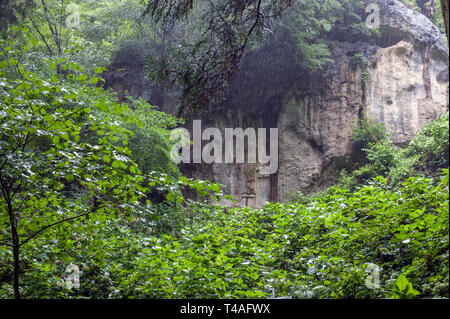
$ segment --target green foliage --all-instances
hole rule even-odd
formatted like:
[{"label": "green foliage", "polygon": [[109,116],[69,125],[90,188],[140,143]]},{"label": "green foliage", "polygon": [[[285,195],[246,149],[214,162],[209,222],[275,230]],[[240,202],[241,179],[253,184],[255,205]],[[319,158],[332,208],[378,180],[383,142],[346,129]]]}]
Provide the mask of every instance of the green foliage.
[{"label": "green foliage", "polygon": [[425,177],[425,175],[415,169],[418,159],[418,155],[408,156],[405,155],[405,149],[396,149],[397,152],[396,155],[395,165],[391,166],[390,171],[389,169],[388,176],[389,180],[392,187],[399,187],[409,176]]},{"label": "green foliage", "polygon": [[414,289],[412,285],[402,273],[397,279],[394,286],[392,295],[391,299],[410,299],[414,297],[415,296],[421,294],[416,290]]},{"label": "green foliage", "polygon": [[[345,170],[341,172],[339,183],[340,186],[350,189],[355,189],[355,188],[365,184],[377,176],[385,176],[389,171],[389,173],[395,168],[399,167],[403,159],[399,154],[399,150],[391,144],[391,143],[388,139],[374,144],[369,144],[369,148],[361,150],[365,153],[365,159],[368,163],[348,174]],[[405,171],[405,176],[409,176],[412,171]],[[398,178],[401,173],[398,171],[396,178]]]},{"label": "green foliage", "polygon": [[311,200],[310,196],[307,195],[300,191],[298,191],[298,192],[290,194],[287,195],[287,202],[290,203],[296,203],[305,205],[309,203]]},{"label": "green foliage", "polygon": [[356,69],[358,67],[363,67],[363,68],[367,66],[367,59],[362,53],[358,52],[359,53],[355,53],[350,59],[350,66],[354,69]]},{"label": "green foliage", "polygon": [[[49,296],[49,285],[60,285],[53,274],[57,266],[49,264],[48,256],[53,254],[68,263],[74,258],[68,252],[75,248],[82,249],[83,242],[76,242],[80,238],[87,238],[111,219],[127,221],[138,211],[150,215],[148,204],[142,205],[142,199],[150,189],[145,183],[140,167],[148,171],[152,158],[141,156],[137,165],[132,157],[142,155],[127,148],[135,135],[126,126],[139,131],[141,140],[153,140],[152,157],[169,154],[169,129],[177,124],[177,120],[156,110],[144,102],[136,101],[133,110],[124,104],[119,104],[115,98],[107,92],[94,85],[102,79],[98,76],[104,68],[93,68],[98,75],[88,76],[75,62],[61,58],[48,61],[49,67],[37,72],[30,71],[28,63],[20,61],[37,42],[31,35],[29,45],[21,46],[21,41],[14,42],[1,40],[0,65],[0,116],[0,181],[1,187],[0,244],[12,250],[2,250],[0,259],[7,262],[0,270],[9,279],[13,270],[11,266],[15,261],[14,274],[22,273],[23,289],[15,291],[16,297],[20,295],[30,296],[36,288],[39,297]],[[163,157],[164,162],[150,167],[177,175],[177,169]],[[48,272],[46,279],[34,285],[37,273],[24,271],[31,268]],[[26,39],[29,35],[27,29],[23,28],[19,30]],[[90,245],[91,253],[97,243],[94,239]],[[70,72],[54,72],[58,64],[59,69]],[[95,251],[97,261],[99,252]]]},{"label": "green foliage", "polygon": [[[253,298],[274,296],[290,296],[297,298],[404,298],[415,296],[412,284],[421,291],[419,297],[448,297],[448,292],[442,289],[448,281],[448,169],[436,186],[431,179],[411,178],[395,192],[388,191],[384,178],[376,178],[372,184],[353,192],[338,188],[332,189],[328,194],[317,197],[307,205],[272,203],[261,210],[221,208],[209,205],[189,204],[185,208],[188,213],[184,227],[177,234],[157,235],[148,232],[143,236],[136,230],[145,225],[143,219],[131,224],[110,223],[106,229],[97,231],[96,247],[77,251],[77,263],[93,260],[88,266],[96,272],[85,272],[81,278],[82,289],[72,296],[91,296],[92,280],[100,282],[94,296],[115,298]],[[367,287],[368,268],[371,264],[379,266],[380,286]],[[98,250],[102,251],[101,260],[88,254]],[[403,279],[408,276],[410,284]]]},{"label": "green foliage", "polygon": [[406,152],[407,155],[418,155],[419,157],[417,164],[418,167],[448,167],[449,163],[449,113],[447,112],[437,120],[426,125],[422,130],[411,142]]},{"label": "green foliage", "polygon": [[382,142],[370,145],[370,149],[364,149],[367,155],[366,155],[368,160],[371,164],[376,172],[380,175],[384,174],[392,167],[396,165],[396,155],[397,151],[392,145],[389,141],[382,141]]},{"label": "green foliage", "polygon": [[25,14],[25,8],[28,7],[33,6],[33,0],[2,0],[0,3],[0,33],[10,25],[19,23],[19,18]]},{"label": "green foliage", "polygon": [[438,27],[442,34],[445,42],[447,36],[446,35],[445,23],[443,14],[442,9],[441,0],[436,0],[435,2],[435,6],[433,12],[432,18],[431,19],[434,24]]},{"label": "green foliage", "polygon": [[[367,5],[367,1],[330,1],[326,2],[316,1],[297,1],[282,19],[280,24],[283,29],[287,29],[290,35],[297,47],[297,54],[298,64],[305,69],[310,70],[319,70],[325,67],[326,64],[333,61],[331,58],[330,45],[335,38],[342,39],[350,42],[374,36],[374,32],[366,28],[364,21],[365,14],[364,10]],[[364,82],[367,82],[368,78],[367,59],[360,53],[356,53],[350,61],[352,66],[356,67],[355,63],[363,68],[363,74]]]},{"label": "green foliage", "polygon": [[382,141],[386,140],[387,136],[385,128],[382,123],[378,123],[372,118],[366,115],[364,115],[360,120],[357,127],[355,128],[351,137],[351,141],[353,141],[356,149],[361,150],[369,148],[371,144],[375,144]]},{"label": "green foliage", "polygon": [[239,0],[225,1],[221,0],[205,1],[174,1],[168,2],[156,0],[147,1],[146,15],[151,16],[153,20],[161,29],[158,46],[159,50],[154,51],[149,60],[149,77],[159,82],[180,85],[182,92],[178,114],[189,113],[205,109],[212,102],[221,102],[228,84],[239,67],[239,63],[246,49],[255,44],[255,38],[261,38],[263,29],[269,22],[278,17],[291,5],[291,0],[282,1],[266,0],[268,1],[252,0],[243,3]]},{"label": "green foliage", "polygon": [[[302,6],[294,6],[282,20],[281,27],[286,29],[289,35],[290,40],[295,44],[296,50],[296,56],[297,64],[303,68],[309,70],[318,70],[323,68],[328,63],[332,61],[330,52],[327,43],[320,35],[325,31],[330,31],[332,24],[324,17],[316,19],[313,14],[309,15],[305,14],[305,12],[314,12],[314,6],[317,5],[313,2],[309,2],[309,8],[306,3]],[[301,28],[298,26],[304,26]]]},{"label": "green foliage", "polygon": [[170,138],[170,130],[175,128],[181,121],[167,114],[157,110],[156,108],[141,100],[137,100],[132,105],[133,111],[131,111],[128,120],[121,125],[128,128],[134,134],[129,140],[129,147],[136,162],[145,176],[151,172],[156,171],[163,173],[168,173],[174,176],[180,175],[179,171],[176,165],[171,162],[170,157],[170,153],[173,143]]},{"label": "green foliage", "polygon": [[98,1],[79,1],[80,9],[80,18],[82,22],[79,31],[89,42],[93,43],[95,50],[102,55],[94,55],[96,62],[103,61],[104,65],[113,63],[133,65],[133,64],[144,65],[147,57],[151,51],[155,49],[152,45],[157,41],[160,30],[147,18],[141,17],[144,10],[141,0],[119,0],[113,1],[102,0]]},{"label": "green foliage", "polygon": [[[449,146],[448,137],[449,128],[448,113],[446,113],[437,120],[426,125],[423,128],[411,142],[409,146],[403,149],[393,146],[387,137],[382,126],[378,126],[377,124],[369,125],[365,123],[356,129],[352,138],[358,147],[367,143],[369,147],[361,149],[365,156],[364,161],[365,165],[358,168],[349,174],[345,171],[341,173],[339,185],[345,188],[353,189],[361,184],[365,184],[369,180],[379,175],[387,176],[390,186],[393,188],[400,186],[408,177],[413,176],[422,177],[426,175],[434,175],[441,168],[448,168],[448,150]],[[379,139],[377,143],[372,142]],[[371,125],[375,125],[372,129]]]},{"label": "green foliage", "polygon": [[357,69],[359,66],[362,70],[362,78],[363,84],[365,87],[368,83],[370,76],[370,72],[368,66],[368,61],[367,57],[363,54],[359,52],[353,55],[350,59],[350,65],[351,65],[353,69]]}]

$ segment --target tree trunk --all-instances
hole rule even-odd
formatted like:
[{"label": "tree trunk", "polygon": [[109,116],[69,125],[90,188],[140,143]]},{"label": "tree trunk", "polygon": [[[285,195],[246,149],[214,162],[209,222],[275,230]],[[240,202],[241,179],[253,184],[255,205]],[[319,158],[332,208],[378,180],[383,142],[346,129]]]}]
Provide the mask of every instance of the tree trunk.
[{"label": "tree trunk", "polygon": [[19,287],[19,271],[20,273],[19,264],[19,237],[17,231],[17,225],[15,221],[15,217],[12,211],[12,206],[9,201],[8,206],[10,213],[10,221],[12,240],[13,263],[13,287],[16,300],[17,299],[21,299]]},{"label": "tree trunk", "polygon": [[17,299],[21,299],[19,285],[19,274],[20,270],[19,265],[19,250],[20,246],[18,233],[17,232],[17,228],[16,217],[14,213],[11,201],[10,193],[6,189],[5,185],[2,182],[2,190],[4,197],[7,202],[8,211],[10,222],[12,242],[13,264],[13,287],[16,300]]},{"label": "tree trunk", "polygon": [[446,32],[448,44],[450,47],[449,36],[449,0],[441,0],[442,13],[443,15]]},{"label": "tree trunk", "polygon": [[19,271],[20,273],[19,264],[19,247],[18,242],[14,244],[13,245],[13,257],[14,263],[13,268],[14,266],[13,273],[13,282],[14,294],[16,299],[21,299],[19,287]]}]

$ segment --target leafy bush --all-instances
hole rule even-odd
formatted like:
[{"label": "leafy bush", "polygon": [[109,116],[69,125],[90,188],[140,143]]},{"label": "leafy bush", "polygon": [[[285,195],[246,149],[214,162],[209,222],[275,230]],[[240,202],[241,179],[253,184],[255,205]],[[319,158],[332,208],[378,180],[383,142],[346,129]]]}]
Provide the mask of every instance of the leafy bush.
[{"label": "leafy bush", "polygon": [[134,101],[130,98],[133,102],[133,111],[130,111],[129,117],[122,125],[130,130],[134,134],[129,140],[129,147],[136,162],[145,176],[154,171],[170,174],[175,177],[180,175],[178,168],[170,159],[170,152],[174,143],[170,138],[170,130],[176,127],[181,121],[166,113],[157,110],[156,108],[141,100]]},{"label": "leafy bush", "polygon": [[365,115],[360,119],[357,127],[354,130],[351,138],[357,150],[361,150],[369,148],[371,144],[375,144],[379,142],[387,140],[387,136],[385,128],[382,123],[378,123],[372,118]]},{"label": "leafy bush", "polygon": [[[27,273],[27,296],[59,296],[111,298],[251,298],[278,296],[290,296],[296,298],[411,298],[419,291],[418,297],[448,297],[448,266],[448,170],[445,170],[441,182],[436,185],[432,179],[411,178],[394,192],[388,190],[385,179],[378,177],[371,184],[353,192],[336,187],[306,205],[270,203],[262,211],[248,208],[232,209],[208,205],[188,204],[185,208],[189,213],[185,225],[177,234],[163,235],[141,230],[155,228],[143,220],[128,222],[118,217],[100,228],[91,223],[84,225],[96,234],[95,242],[80,237],[76,228],[74,233],[79,239],[72,245],[46,251],[51,261],[63,255],[72,257],[59,263],[42,263],[45,259],[35,261],[33,266],[49,270]],[[69,260],[80,265],[85,264],[80,289],[75,292],[54,284],[45,287],[32,284],[38,274],[43,278],[39,281],[64,283],[54,275],[64,273],[64,266]],[[373,269],[379,278],[379,285],[368,285]]]},{"label": "leafy bush", "polygon": [[364,150],[366,154],[368,160],[378,175],[382,175],[386,173],[390,168],[396,165],[396,154],[398,151],[391,145],[390,141],[385,140],[385,141],[375,144],[371,144],[369,148]]},{"label": "leafy bush", "polygon": [[354,69],[358,68],[356,67],[360,67],[364,68],[367,67],[367,58],[360,52],[356,52],[350,59],[350,66]]},{"label": "leafy bush", "polygon": [[92,85],[98,81],[98,77],[90,77],[80,72],[74,63],[59,59],[58,64],[72,70],[66,80],[66,75],[55,76],[47,82],[41,74],[29,71],[25,64],[20,63],[20,56],[25,48],[15,48],[13,43],[1,40],[0,67],[0,152],[1,156],[0,177],[1,190],[0,239],[3,245],[9,247],[14,267],[15,297],[20,298],[19,274],[31,260],[22,259],[22,254],[27,255],[27,246],[39,236],[48,236],[47,229],[56,227],[52,240],[63,246],[73,244],[65,230],[63,224],[90,218],[105,222],[111,215],[128,214],[137,206],[143,191],[139,169],[130,157],[130,151],[126,146],[130,132],[104,117],[97,116],[101,106],[105,105],[119,113],[124,110],[116,103],[112,103],[102,91]]},{"label": "leafy bush", "polygon": [[[352,193],[337,187],[327,194],[316,198],[306,206],[297,204],[268,204],[263,210],[239,209],[230,209],[207,207],[200,208],[201,214],[194,215],[192,223],[183,229],[181,238],[166,237],[152,240],[138,255],[133,269],[119,286],[120,296],[144,297],[185,298],[267,297],[273,294],[280,296],[327,298],[366,298],[412,297],[412,285],[420,292],[420,297],[427,297],[430,290],[435,293],[434,297],[448,297],[448,293],[439,288],[448,283],[448,169],[440,183],[436,187],[431,179],[411,178],[396,192],[387,191],[386,179],[376,178],[372,184]],[[371,288],[367,287],[368,265],[378,266],[381,285]],[[402,276],[408,276],[406,284]]]},{"label": "leafy bush", "polygon": [[356,52],[350,59],[350,65],[355,71],[359,66],[362,70],[362,80],[364,85],[367,85],[369,80],[370,74],[370,72],[368,66],[368,60],[366,56],[362,53],[360,52]]},{"label": "leafy bush", "polygon": [[398,150],[398,153],[396,155],[396,164],[390,170],[388,174],[388,178],[392,187],[398,187],[407,179],[412,176],[421,177],[426,177],[423,173],[418,172],[414,169],[418,160],[418,155],[410,156],[405,156],[406,150],[404,149],[401,150]]},{"label": "leafy bush", "polygon": [[[161,154],[167,155],[170,149],[168,129],[178,122],[172,117],[156,110],[147,104],[137,100],[134,111],[125,104],[119,104],[113,95],[95,85],[102,79],[98,76],[104,68],[95,68],[97,75],[89,76],[74,62],[63,58],[48,61],[49,67],[37,72],[30,71],[30,66],[20,61],[29,48],[18,42],[0,40],[0,153],[1,157],[0,174],[1,195],[0,202],[0,278],[10,282],[14,276],[14,297],[27,296],[44,297],[59,296],[60,291],[52,289],[52,285],[61,285],[54,274],[57,268],[48,257],[69,262],[78,254],[73,251],[74,247],[82,249],[80,238],[91,238],[90,248],[94,261],[102,258],[94,246],[99,243],[94,238],[98,228],[112,220],[128,223],[138,212],[151,220],[150,204],[143,199],[154,185],[145,185],[148,179],[168,182],[162,172],[166,171],[177,177],[178,170],[166,157],[159,163],[153,159]],[[135,144],[133,153],[128,147],[135,136],[126,126],[140,132],[139,136],[143,141],[151,139],[150,158],[145,156],[149,153],[139,154]],[[205,183],[199,186],[195,182],[185,179],[178,181],[178,186],[193,187],[204,195],[216,190],[218,186]],[[156,168],[159,172],[150,177],[142,174],[142,169]],[[23,36],[30,36],[25,28],[21,30]],[[174,196],[174,187],[167,194]],[[134,160],[138,155],[139,161],[138,165]]]},{"label": "leafy bush", "polygon": [[423,167],[448,167],[449,163],[449,113],[447,112],[437,120],[426,125],[424,127],[421,131],[411,142],[407,150],[406,155],[412,156],[413,155],[419,155],[419,160],[417,163],[416,168]]},{"label": "leafy bush", "polygon": [[300,191],[298,191],[298,192],[290,194],[287,195],[287,202],[290,203],[307,204],[311,201],[311,197],[308,195],[307,195]]},{"label": "leafy bush", "polygon": [[354,171],[353,174],[356,178],[357,182],[358,185],[367,183],[370,180],[374,178],[379,175],[378,174],[376,169],[372,164],[369,164],[365,165],[359,169]]},{"label": "leafy bush", "polygon": [[338,186],[339,184],[339,186],[344,189],[353,190],[358,184],[355,174],[347,172],[347,170],[343,169],[340,173]]},{"label": "leafy bush", "polygon": [[365,184],[372,179],[380,175],[383,175],[398,165],[399,160],[397,154],[398,151],[392,146],[390,141],[387,139],[381,142],[373,144],[369,144],[369,148],[362,150],[366,155],[367,164],[357,169],[350,173],[342,170],[338,186],[352,190],[356,189],[357,187]]}]

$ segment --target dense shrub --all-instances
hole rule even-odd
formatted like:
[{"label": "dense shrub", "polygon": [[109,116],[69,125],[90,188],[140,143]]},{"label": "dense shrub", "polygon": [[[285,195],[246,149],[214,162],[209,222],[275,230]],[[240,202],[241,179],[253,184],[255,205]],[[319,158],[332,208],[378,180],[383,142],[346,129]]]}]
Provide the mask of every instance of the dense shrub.
[{"label": "dense shrub", "polygon": [[407,150],[407,155],[419,155],[419,160],[417,163],[416,168],[425,167],[448,167],[449,163],[449,113],[447,112],[437,120],[426,125],[422,130],[411,142]]},{"label": "dense shrub", "polygon": [[311,201],[311,197],[304,193],[300,191],[293,193],[287,195],[287,202],[290,203],[307,204]]},{"label": "dense shrub", "polygon": [[[100,227],[90,223],[83,225],[96,234],[95,243],[79,235],[76,228],[71,231],[78,239],[73,246],[47,249],[47,257],[33,262],[40,272],[32,271],[25,275],[28,297],[54,296],[127,298],[230,298],[284,296],[299,298],[400,298],[413,297],[418,290],[418,297],[448,297],[448,170],[445,170],[441,180],[436,186],[432,179],[411,178],[394,192],[389,190],[385,179],[378,177],[368,185],[354,192],[335,187],[305,205],[272,203],[261,210],[245,209],[228,209],[205,204],[191,204],[183,208],[189,215],[184,226],[179,232],[168,235],[153,235],[151,231],[142,232],[142,228],[150,230],[156,227],[143,220],[128,222],[119,218]],[[81,288],[76,291],[67,290],[57,275],[64,273],[64,266],[70,261],[85,266],[81,276]],[[379,275],[379,285],[370,285],[370,274]],[[63,260],[57,264],[44,262],[46,258]],[[7,293],[8,287],[2,287],[3,293]],[[36,285],[48,281],[48,285]]]},{"label": "dense shrub", "polygon": [[[394,188],[400,186],[403,181],[412,176],[422,177],[428,175],[433,175],[440,171],[440,168],[448,168],[449,162],[449,123],[448,112],[437,120],[426,125],[410,143],[408,147],[402,149],[397,147],[393,146],[388,137],[384,134],[381,126],[370,129],[371,125],[363,124],[356,129],[352,139],[360,146],[368,142],[368,147],[361,149],[365,157],[363,161],[364,165],[349,173],[345,171],[341,173],[339,185],[346,188],[353,189],[359,185],[364,184],[369,180],[379,175],[383,175],[387,177],[389,184]],[[379,142],[375,143],[367,141],[376,139],[369,136],[375,136],[375,133],[369,134],[370,131],[377,131]]]},{"label": "dense shrub", "polygon": [[368,160],[374,168],[378,175],[382,175],[386,173],[390,168],[396,165],[396,155],[397,151],[392,145],[389,141],[385,141],[378,143],[370,145],[370,148],[363,150],[366,152]]},{"label": "dense shrub", "polygon": [[351,137],[351,141],[353,141],[354,145],[357,150],[361,150],[369,148],[371,144],[374,144],[386,140],[387,136],[385,128],[382,123],[378,123],[372,118],[366,115],[364,115],[360,120]]},{"label": "dense shrub", "polygon": [[167,173],[174,177],[180,175],[178,168],[170,159],[170,150],[174,143],[170,140],[170,130],[176,127],[181,121],[168,114],[160,111],[156,108],[141,100],[134,101],[130,98],[133,102],[133,110],[131,113],[131,119],[127,120],[123,125],[133,132],[133,136],[129,140],[129,147],[136,162],[145,176],[154,171],[163,173]]}]

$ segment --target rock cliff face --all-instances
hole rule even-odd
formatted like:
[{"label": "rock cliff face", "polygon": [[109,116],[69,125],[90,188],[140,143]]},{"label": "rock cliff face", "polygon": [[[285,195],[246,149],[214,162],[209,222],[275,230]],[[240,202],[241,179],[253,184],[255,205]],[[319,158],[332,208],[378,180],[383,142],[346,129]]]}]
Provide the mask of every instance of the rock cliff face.
[{"label": "rock cliff face", "polygon": [[366,104],[369,114],[379,121],[384,122],[389,131],[393,134],[393,141],[400,145],[408,143],[425,123],[434,120],[448,108],[448,51],[438,29],[424,16],[407,8],[397,1],[380,1],[382,16],[381,30],[386,43],[391,44],[387,47],[381,42],[374,55],[371,70],[370,84],[368,88]]},{"label": "rock cliff face", "polygon": [[[262,207],[266,201],[284,201],[287,195],[300,190],[307,193],[317,191],[331,185],[342,168],[351,168],[353,152],[350,136],[359,119],[364,112],[383,123],[391,134],[393,142],[400,146],[406,145],[424,124],[435,119],[448,110],[449,83],[448,78],[448,51],[439,31],[426,17],[407,8],[397,0],[379,0],[381,19],[381,38],[372,41],[356,42],[335,41],[333,51],[334,63],[321,72],[307,72],[291,68],[293,58],[288,49],[277,43],[270,44],[256,52],[249,52],[242,62],[241,72],[232,84],[228,96],[220,109],[203,116],[202,127],[233,128],[279,128],[279,168],[277,174],[261,175],[259,164],[197,164],[185,165],[181,168],[192,177],[211,180],[223,184],[227,192],[235,196],[238,206]],[[154,104],[160,104],[165,111],[173,111],[173,98],[162,98],[158,101],[152,100],[151,96],[158,96],[157,90],[149,87],[148,99]],[[361,54],[367,57],[367,64],[355,64],[355,54]],[[121,90],[128,86],[122,82]]]}]

